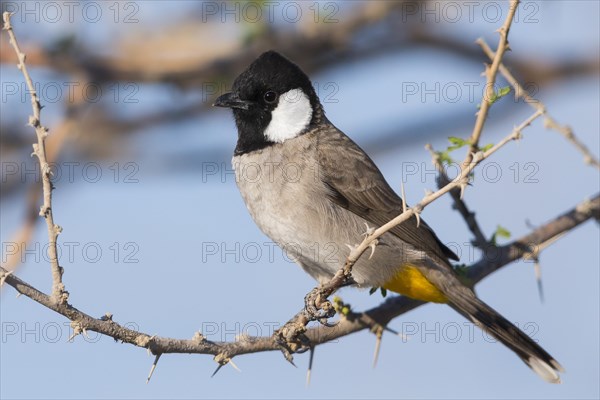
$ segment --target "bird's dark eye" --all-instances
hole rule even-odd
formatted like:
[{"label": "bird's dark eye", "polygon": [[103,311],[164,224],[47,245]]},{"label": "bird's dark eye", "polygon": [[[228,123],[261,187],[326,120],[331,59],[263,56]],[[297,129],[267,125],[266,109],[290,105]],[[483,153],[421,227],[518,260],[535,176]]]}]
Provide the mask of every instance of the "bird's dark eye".
[{"label": "bird's dark eye", "polygon": [[273,91],[266,91],[264,95],[264,100],[268,103],[273,103],[277,98],[277,94]]}]

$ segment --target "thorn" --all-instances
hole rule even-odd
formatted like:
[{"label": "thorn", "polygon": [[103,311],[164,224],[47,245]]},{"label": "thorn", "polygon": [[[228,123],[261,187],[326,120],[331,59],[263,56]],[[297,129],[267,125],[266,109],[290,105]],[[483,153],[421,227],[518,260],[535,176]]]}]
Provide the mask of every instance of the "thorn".
[{"label": "thorn", "polygon": [[369,227],[369,226],[365,221],[366,231],[361,235],[366,237],[372,234],[375,230],[375,228],[373,227]]},{"label": "thorn", "polygon": [[19,298],[22,294],[23,293],[17,293],[16,298]]},{"label": "thorn", "polygon": [[283,345],[280,345],[280,350],[282,353],[286,361],[287,361],[293,366],[297,368],[296,364],[293,361],[293,357],[289,350]]},{"label": "thorn", "polygon": [[371,253],[368,258],[370,260],[374,254],[375,252],[376,247],[379,241],[377,240],[379,239],[374,239],[369,246],[370,250],[371,248]]},{"label": "thorn", "polygon": [[402,202],[402,206],[403,212],[406,212],[407,208],[406,201],[406,196],[405,192],[404,183],[402,179],[401,181],[401,186]]},{"label": "thorn", "polygon": [[80,322],[73,321],[70,323],[70,327],[73,328],[73,332],[67,340],[67,342],[72,342],[75,337],[80,334],[84,331]]},{"label": "thorn", "polygon": [[350,250],[351,252],[355,250],[355,246],[353,246],[349,244],[346,243],[346,245]]},{"label": "thorn", "polygon": [[417,229],[420,225],[420,213],[416,212],[414,214],[417,220]]},{"label": "thorn", "polygon": [[211,376],[211,378],[215,376],[223,366],[225,364],[219,364],[218,366]]},{"label": "thorn", "polygon": [[384,326],[382,327],[384,331],[387,331],[391,333],[404,339],[405,339],[409,338],[405,335],[393,329],[388,327],[389,326]]},{"label": "thorn", "polygon": [[544,296],[542,280],[541,271],[541,267],[540,262],[536,260],[534,264],[534,269],[537,283],[539,298],[540,296],[540,302],[544,304]]},{"label": "thorn", "polygon": [[383,326],[383,330],[395,335],[402,337],[404,336],[404,335],[397,331],[387,326]]},{"label": "thorn", "polygon": [[242,372],[240,368],[234,363],[232,359],[229,359],[228,362],[235,370],[241,373]]},{"label": "thorn", "polygon": [[68,342],[72,342],[72,340],[80,333],[76,331],[74,331],[72,335],[71,334],[67,341]]},{"label": "thorn", "polygon": [[314,347],[310,347],[310,351],[308,368],[306,376],[306,385],[307,387],[310,385],[312,369],[314,357],[314,353],[315,349]]},{"label": "thorn", "polygon": [[464,183],[464,182],[459,185],[460,191],[460,199],[463,200],[466,187],[467,187],[467,183]]},{"label": "thorn", "polygon": [[373,368],[375,368],[377,364],[381,345],[383,329],[379,328],[376,333],[376,341],[373,359]]},{"label": "thorn", "polygon": [[163,353],[158,353],[160,354],[157,354],[154,361],[152,365],[148,376],[146,382],[146,384],[148,384],[156,368],[158,362],[162,354]]}]

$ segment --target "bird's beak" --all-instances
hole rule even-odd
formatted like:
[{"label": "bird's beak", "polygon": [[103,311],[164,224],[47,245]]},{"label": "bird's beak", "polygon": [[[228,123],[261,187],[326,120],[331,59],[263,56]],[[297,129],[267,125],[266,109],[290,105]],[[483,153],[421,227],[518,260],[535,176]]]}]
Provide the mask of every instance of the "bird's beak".
[{"label": "bird's beak", "polygon": [[217,98],[213,105],[213,106],[231,108],[235,108],[244,110],[248,110],[250,106],[251,102],[240,99],[236,93],[229,92],[231,93],[226,93]]}]

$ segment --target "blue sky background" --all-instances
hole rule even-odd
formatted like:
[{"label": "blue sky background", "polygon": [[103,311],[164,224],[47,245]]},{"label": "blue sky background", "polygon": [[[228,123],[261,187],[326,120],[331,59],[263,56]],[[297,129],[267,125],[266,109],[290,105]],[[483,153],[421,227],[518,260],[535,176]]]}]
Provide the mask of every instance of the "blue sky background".
[{"label": "blue sky background", "polygon": [[[447,306],[425,305],[392,321],[391,327],[408,335],[406,340],[385,333],[378,366],[373,370],[371,363],[375,340],[372,334],[363,331],[317,348],[311,386],[304,385],[308,354],[296,355],[297,369],[286,363],[279,353],[252,354],[234,359],[242,374],[227,366],[211,379],[216,364],[207,355],[163,355],[150,385],[144,383],[153,359],[144,350],[93,334],[67,343],[70,332],[67,320],[4,287],[1,294],[0,391],[1,398],[537,398],[560,399],[599,398],[600,237],[597,224],[590,221],[565,236],[541,254],[545,302],[539,301],[532,263],[518,261],[478,284],[477,293],[488,303],[531,334],[566,368],[562,386],[544,383],[508,350],[485,336]],[[74,182],[59,179],[54,196],[55,221],[65,228],[60,240],[64,254],[65,281],[72,304],[95,317],[111,311],[115,320],[151,334],[189,339],[198,329],[214,340],[231,340],[240,333],[268,335],[297,311],[314,282],[270,244],[248,215],[228,168],[236,137],[233,121],[227,110],[218,109],[175,123],[152,126],[124,140],[119,156],[98,162],[103,176],[94,183],[77,167]],[[326,83],[336,83],[335,101],[323,104],[330,119],[367,150],[397,192],[404,175],[408,203],[415,203],[436,184],[425,143],[445,149],[448,136],[468,137],[481,91],[471,102],[464,82],[483,84],[482,65],[438,50],[406,49],[323,70],[311,77],[327,95]],[[481,166],[464,198],[477,214],[485,234],[491,235],[499,223],[517,237],[530,232],[527,221],[535,227],[599,191],[598,171],[583,165],[581,155],[556,132],[547,131],[540,119],[524,132],[524,140],[511,144]],[[510,34],[514,56],[550,63],[577,57],[599,57],[599,3],[592,1],[527,2],[537,22],[516,22]],[[540,88],[537,94],[557,120],[571,125],[578,136],[597,156],[599,152],[600,82],[597,75],[567,80]],[[15,30],[24,41],[52,37],[58,30],[79,32],[98,46],[109,46],[116,35],[134,27],[118,25],[15,23]],[[459,243],[465,264],[478,259],[468,254],[469,231],[446,197],[427,208],[423,215],[444,242]],[[508,96],[493,108],[481,142],[496,142],[532,113],[532,109]],[[138,104],[118,104],[119,112],[134,115],[196,97],[157,85],[141,85]],[[50,286],[49,266],[40,251],[47,240],[41,223],[31,246],[35,246],[16,275],[46,292]],[[484,35],[495,47],[497,23],[488,23],[476,12],[476,19],[436,25],[443,33],[473,40]],[[166,6],[172,19],[182,17],[190,3],[139,2],[142,25],[160,30]],[[24,218],[23,196],[17,193],[3,199],[0,207],[3,248]],[[430,87],[452,83],[463,89],[456,102],[433,96],[404,96],[407,82]],[[340,295],[358,310],[379,304],[381,297],[353,289],[344,289]],[[2,117],[26,120],[29,104],[2,99]],[[44,119],[51,128],[62,112],[58,104],[44,109]],[[1,64],[2,82],[19,82],[20,77],[12,66]],[[32,78],[60,81],[60,77],[32,68]],[[410,130],[424,120],[432,120],[433,132]],[[385,146],[392,136],[400,146]],[[136,182],[126,183],[125,174],[131,173]],[[121,175],[114,180],[115,162]],[[405,174],[416,165],[418,174]],[[66,242],[74,249],[71,257]]]}]

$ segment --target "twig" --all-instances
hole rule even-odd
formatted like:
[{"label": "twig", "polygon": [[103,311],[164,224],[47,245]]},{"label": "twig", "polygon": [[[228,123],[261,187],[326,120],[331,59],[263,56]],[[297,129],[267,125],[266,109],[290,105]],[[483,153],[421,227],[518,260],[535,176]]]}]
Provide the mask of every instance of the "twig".
[{"label": "twig", "polygon": [[[461,215],[467,224],[468,227],[474,236],[474,245],[481,249],[485,249],[489,242],[486,238],[475,217],[475,212],[470,211],[465,201],[461,198],[460,191],[461,190],[455,189],[449,192],[453,200],[453,206]],[[441,162],[438,154],[437,154],[429,143],[425,147],[431,154],[433,163],[439,173],[437,181],[438,189],[448,184],[450,181]]]},{"label": "twig", "polygon": [[[3,265],[4,269],[15,270],[23,261],[24,257],[24,253],[35,232],[39,214],[38,202],[43,190],[42,186],[33,181],[29,186],[25,208],[26,216],[24,223],[14,234],[8,243],[17,247],[15,251],[8,252],[2,255]],[[53,134],[47,138],[46,145],[46,157],[51,160],[56,160],[68,136],[73,129],[73,125],[77,123],[77,117],[71,116],[66,118],[59,125],[53,129]]]},{"label": "twig", "polygon": [[473,130],[469,140],[470,145],[465,159],[462,164],[463,169],[467,167],[471,162],[473,158],[473,154],[479,150],[478,146],[480,137],[490,108],[492,106],[495,95],[495,90],[494,88],[499,67],[505,52],[509,49],[508,40],[508,36],[513,19],[520,0],[511,0],[507,17],[502,27],[498,30],[500,37],[496,53],[494,57],[491,65],[486,65],[485,71],[486,79],[486,84],[485,91]]},{"label": "twig", "polygon": [[51,171],[46,157],[45,140],[47,136],[48,129],[41,124],[40,116],[42,107],[38,96],[25,64],[26,55],[21,51],[16,38],[10,21],[11,13],[3,12],[4,29],[8,32],[10,43],[14,49],[18,59],[18,67],[22,72],[30,94],[33,113],[29,119],[29,125],[35,129],[37,139],[37,143],[33,144],[34,154],[38,157],[42,177],[43,195],[43,204],[40,210],[40,216],[44,217],[46,221],[49,241],[49,246],[48,250],[50,259],[53,283],[52,286],[52,297],[54,302],[59,303],[66,303],[68,295],[62,282],[62,276],[63,270],[58,261],[57,238],[63,229],[54,223],[52,207],[52,184],[50,178]]},{"label": "twig", "polygon": [[[499,70],[504,77],[515,89],[515,94],[517,98],[523,98],[525,102],[535,109],[543,111],[545,119],[545,127],[555,130],[562,135],[575,146],[578,151],[582,153],[585,163],[594,167],[600,170],[600,162],[580,140],[575,135],[569,126],[559,124],[556,120],[549,115],[544,104],[539,100],[532,97],[523,87],[508,69],[506,66],[500,63]],[[495,59],[495,53],[484,40],[480,38],[477,42],[488,57],[491,59]]]}]

